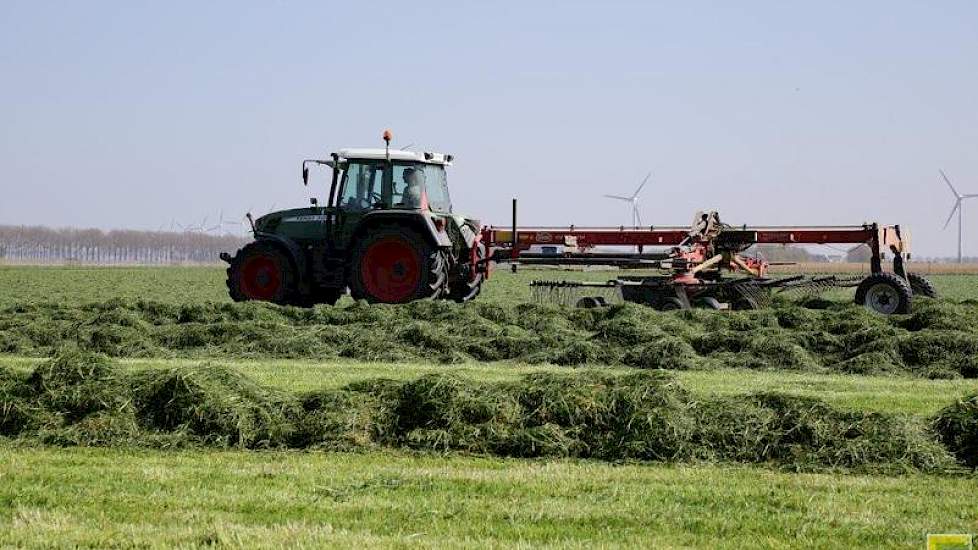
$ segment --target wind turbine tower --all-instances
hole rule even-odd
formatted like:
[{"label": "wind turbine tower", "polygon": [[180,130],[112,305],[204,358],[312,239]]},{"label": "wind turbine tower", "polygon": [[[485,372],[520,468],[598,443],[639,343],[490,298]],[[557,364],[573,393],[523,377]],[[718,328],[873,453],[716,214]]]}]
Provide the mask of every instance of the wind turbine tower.
[{"label": "wind turbine tower", "polygon": [[955,197],[955,201],[951,211],[944,225],[944,230],[948,226],[956,211],[958,216],[957,260],[959,264],[963,262],[962,249],[962,233],[963,229],[962,220],[962,203],[965,199],[974,198],[978,198],[978,194],[967,194],[963,195],[959,193],[942,170],[939,170],[941,176]]}]

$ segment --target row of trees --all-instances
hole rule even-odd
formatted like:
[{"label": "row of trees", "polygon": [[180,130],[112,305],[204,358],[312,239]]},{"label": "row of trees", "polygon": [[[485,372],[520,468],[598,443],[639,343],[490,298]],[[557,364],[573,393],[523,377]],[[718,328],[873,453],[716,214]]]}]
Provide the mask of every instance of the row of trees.
[{"label": "row of trees", "polygon": [[233,253],[247,241],[241,237],[228,235],[220,236],[191,232],[163,232],[124,230],[103,231],[96,229],[55,229],[37,226],[0,226],[0,261],[32,263],[136,264],[161,265],[195,263],[216,263],[220,252]]}]

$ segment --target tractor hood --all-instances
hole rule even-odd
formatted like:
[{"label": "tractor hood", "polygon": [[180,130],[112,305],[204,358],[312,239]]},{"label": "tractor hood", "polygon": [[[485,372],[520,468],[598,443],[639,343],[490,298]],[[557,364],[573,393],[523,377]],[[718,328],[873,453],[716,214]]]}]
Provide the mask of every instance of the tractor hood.
[{"label": "tractor hood", "polygon": [[322,208],[306,207],[272,212],[255,219],[255,229],[259,232],[272,233],[276,233],[280,226],[285,223],[289,224],[296,223],[324,222],[326,218]]}]

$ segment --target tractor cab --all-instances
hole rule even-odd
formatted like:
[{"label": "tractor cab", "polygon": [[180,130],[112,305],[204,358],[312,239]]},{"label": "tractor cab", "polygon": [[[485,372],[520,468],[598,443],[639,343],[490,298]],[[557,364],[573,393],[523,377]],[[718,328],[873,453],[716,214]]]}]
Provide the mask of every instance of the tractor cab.
[{"label": "tractor cab", "polygon": [[[444,214],[451,214],[452,206],[448,188],[445,168],[451,164],[451,155],[430,152],[418,153],[407,151],[388,151],[384,149],[343,149],[333,154],[332,161],[305,161],[329,165],[333,170],[333,182],[329,191],[328,206],[350,212],[359,212],[375,210],[424,210]],[[304,181],[308,181],[308,170],[304,162]]]}]

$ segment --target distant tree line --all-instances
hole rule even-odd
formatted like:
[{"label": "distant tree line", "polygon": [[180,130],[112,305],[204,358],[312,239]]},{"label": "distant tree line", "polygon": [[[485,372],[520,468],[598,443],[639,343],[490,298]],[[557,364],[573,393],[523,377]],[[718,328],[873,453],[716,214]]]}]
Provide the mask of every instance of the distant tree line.
[{"label": "distant tree line", "polygon": [[194,263],[214,263],[219,261],[218,254],[225,251],[233,253],[247,241],[243,238],[229,235],[219,236],[193,232],[164,232],[123,230],[103,231],[96,229],[56,229],[38,226],[0,226],[0,260],[24,263],[140,264],[159,265]]}]

